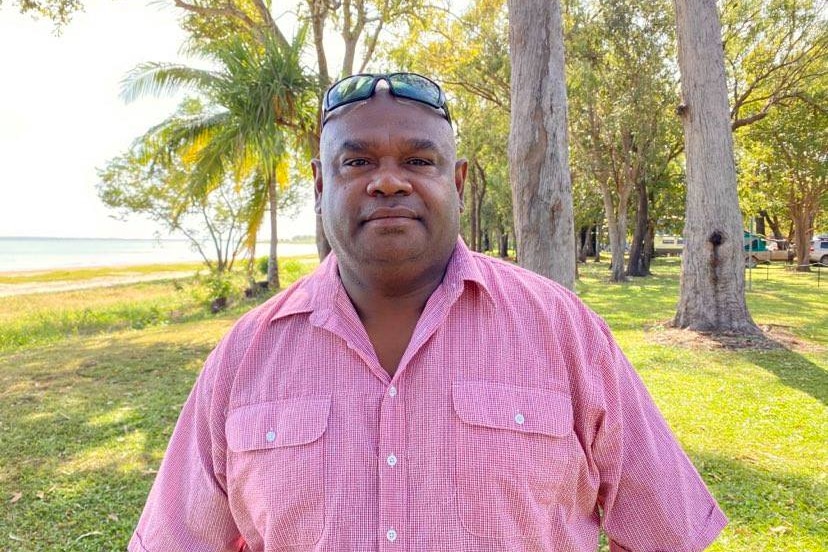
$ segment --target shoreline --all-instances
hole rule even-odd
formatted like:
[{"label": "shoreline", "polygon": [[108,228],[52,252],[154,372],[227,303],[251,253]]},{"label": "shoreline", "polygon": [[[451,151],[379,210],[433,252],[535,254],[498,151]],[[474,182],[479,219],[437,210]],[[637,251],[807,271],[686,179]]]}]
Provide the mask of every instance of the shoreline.
[{"label": "shoreline", "polygon": [[[191,249],[187,241],[166,240],[64,239],[29,238],[0,239],[0,283],[15,277],[30,277],[38,273],[61,271],[97,270],[115,267],[138,267],[152,265],[162,266],[171,265],[195,265],[203,263],[203,258]],[[278,241],[279,256],[296,256],[318,252],[315,243]],[[269,242],[257,242],[257,258],[266,256],[269,249]],[[215,257],[214,251],[210,249],[205,252],[211,257]],[[236,260],[241,261],[244,254]]]},{"label": "shoreline", "polygon": [[[206,265],[202,262],[186,262],[130,264],[27,270],[0,271],[0,298],[14,296],[83,290],[163,280],[172,280],[194,277],[197,272],[206,270]],[[316,258],[316,254],[280,255],[280,259],[291,259]]]}]

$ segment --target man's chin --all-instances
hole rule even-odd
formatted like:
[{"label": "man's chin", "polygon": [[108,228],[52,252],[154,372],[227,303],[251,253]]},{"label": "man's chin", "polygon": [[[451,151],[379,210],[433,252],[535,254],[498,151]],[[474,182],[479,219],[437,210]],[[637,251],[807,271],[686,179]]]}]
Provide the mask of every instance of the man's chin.
[{"label": "man's chin", "polygon": [[364,261],[376,264],[400,264],[413,262],[424,257],[427,253],[428,249],[423,241],[416,239],[408,233],[401,232],[399,233],[385,233],[365,242],[361,248],[362,257]]}]

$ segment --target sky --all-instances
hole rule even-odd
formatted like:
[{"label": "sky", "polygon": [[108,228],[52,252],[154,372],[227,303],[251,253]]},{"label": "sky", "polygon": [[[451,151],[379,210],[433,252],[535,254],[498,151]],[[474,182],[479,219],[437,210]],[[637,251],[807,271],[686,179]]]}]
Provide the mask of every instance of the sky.
[{"label": "sky", "polygon": [[[107,160],[125,151],[133,140],[173,111],[179,99],[142,99],[127,105],[118,97],[123,76],[139,63],[149,61],[187,61],[178,51],[186,36],[177,26],[177,13],[171,6],[137,1],[84,0],[85,11],[75,15],[58,36],[51,21],[19,14],[14,4],[5,1],[0,8],[0,57],[3,74],[0,78],[0,237],[19,236],[125,238],[153,238],[159,230],[165,237],[168,233],[151,221],[134,216],[124,222],[113,219],[114,212],[103,205],[96,195],[97,169],[105,166]],[[315,218],[312,206],[308,201],[294,220],[279,219],[280,237],[315,234]]]}]

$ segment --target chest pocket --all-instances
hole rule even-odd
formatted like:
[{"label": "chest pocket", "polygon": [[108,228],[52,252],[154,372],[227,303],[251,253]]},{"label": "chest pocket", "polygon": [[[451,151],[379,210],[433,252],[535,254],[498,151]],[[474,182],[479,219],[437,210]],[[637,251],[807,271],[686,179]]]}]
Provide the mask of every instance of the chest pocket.
[{"label": "chest pocket", "polygon": [[250,519],[256,526],[247,528],[255,534],[247,536],[250,541],[259,541],[265,550],[312,544],[318,541],[324,529],[324,496],[325,460],[324,435],[327,428],[330,408],[330,397],[317,398],[292,398],[241,407],[231,411],[226,419],[225,432],[228,447],[227,478],[228,494],[232,509],[245,515],[236,517]]},{"label": "chest pocket", "polygon": [[453,407],[458,419],[456,446],[456,471],[459,515],[464,528],[476,536],[494,538],[534,538],[544,536],[549,532],[549,509],[555,501],[557,490],[566,478],[576,451],[571,400],[567,394],[542,389],[526,388],[488,382],[456,382],[453,386]]}]

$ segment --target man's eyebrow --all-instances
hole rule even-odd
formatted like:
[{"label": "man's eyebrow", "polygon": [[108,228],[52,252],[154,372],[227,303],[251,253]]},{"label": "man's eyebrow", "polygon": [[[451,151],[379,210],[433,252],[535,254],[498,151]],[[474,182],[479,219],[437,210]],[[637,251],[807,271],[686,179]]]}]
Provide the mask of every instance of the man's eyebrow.
[{"label": "man's eyebrow", "polygon": [[358,140],[345,140],[341,145],[339,149],[340,152],[344,152],[348,151],[353,152],[361,152],[370,149],[370,143],[366,141]]},{"label": "man's eyebrow", "polygon": [[412,150],[439,150],[438,145],[433,141],[429,139],[419,138],[414,138],[412,139],[406,140],[405,144]]}]

